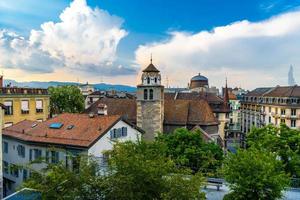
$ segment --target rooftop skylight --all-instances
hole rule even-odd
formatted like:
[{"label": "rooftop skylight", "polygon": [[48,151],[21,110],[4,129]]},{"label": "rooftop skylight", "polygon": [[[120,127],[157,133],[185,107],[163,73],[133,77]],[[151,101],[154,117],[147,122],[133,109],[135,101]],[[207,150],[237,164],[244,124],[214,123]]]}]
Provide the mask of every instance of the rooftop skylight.
[{"label": "rooftop skylight", "polygon": [[63,123],[53,123],[49,125],[49,128],[54,129],[60,129],[63,125]]}]

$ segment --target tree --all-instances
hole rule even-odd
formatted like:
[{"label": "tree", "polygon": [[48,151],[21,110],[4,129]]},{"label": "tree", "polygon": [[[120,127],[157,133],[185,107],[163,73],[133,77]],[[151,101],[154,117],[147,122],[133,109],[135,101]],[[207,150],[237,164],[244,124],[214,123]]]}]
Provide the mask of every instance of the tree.
[{"label": "tree", "polygon": [[283,162],[286,173],[292,176],[296,177],[300,177],[300,131],[291,129],[285,125],[282,124],[279,128],[272,125],[269,125],[262,128],[255,128],[248,134],[247,138],[247,142],[248,146],[276,153]]},{"label": "tree", "polygon": [[210,142],[204,142],[201,134],[200,130],[194,131],[189,131],[184,128],[180,128],[169,134],[161,134],[155,139],[159,142],[167,146],[166,151],[167,156],[174,160],[177,165],[190,168],[195,172],[200,172],[204,173],[208,176],[216,176],[217,170],[222,164],[223,156],[223,152],[221,148],[217,144]]},{"label": "tree", "polygon": [[99,166],[95,159],[89,157],[87,161],[86,157],[81,158],[80,167],[79,171],[72,171],[61,164],[55,165],[49,165],[44,171],[36,171],[32,174],[31,178],[24,183],[23,187],[28,187],[36,189],[42,193],[43,199],[98,199],[113,200],[117,199],[122,200],[129,199],[136,200],[143,199],[147,200],[160,199],[168,200],[175,199],[205,199],[204,193],[200,192],[200,188],[204,180],[200,174],[192,175],[190,170],[184,169],[178,169],[173,161],[164,154],[164,146],[156,142],[147,143],[142,141],[137,143],[130,142],[116,143],[112,151],[105,152],[108,157],[108,166],[100,172]]},{"label": "tree", "polygon": [[130,199],[135,200],[143,199],[147,200],[160,199],[205,199],[204,194],[199,192],[199,190],[204,178],[199,174],[193,175],[192,176],[190,170],[184,169],[178,169],[173,161],[164,154],[166,146],[165,146],[157,142],[148,143],[148,142],[141,141],[137,143],[129,142],[121,143],[117,143],[112,151],[108,153],[110,158],[109,163],[109,168],[111,172],[106,181],[110,185],[108,185],[105,196],[109,199]]},{"label": "tree", "polygon": [[61,163],[55,164],[49,164],[47,167],[40,171],[36,171],[31,168],[30,178],[23,183],[22,187],[35,189],[42,193],[42,199],[50,200],[53,199],[62,199],[66,200],[81,199],[92,200],[97,199],[101,199],[103,194],[103,190],[102,185],[103,181],[103,177],[99,176],[96,176],[96,172],[100,169],[97,163],[92,157],[89,158],[82,156],[79,170],[75,172]]},{"label": "tree", "polygon": [[288,176],[284,173],[283,166],[281,161],[276,159],[276,154],[270,152],[259,150],[254,148],[250,148],[246,150],[240,150],[235,154],[229,154],[225,160],[223,169],[226,181],[227,181],[232,192],[226,195],[224,199],[237,200],[242,200],[246,199],[251,200],[270,200],[277,199],[282,197],[282,191],[288,186],[289,182]]},{"label": "tree", "polygon": [[84,98],[80,91],[78,87],[74,86],[61,86],[57,87],[49,87],[48,90],[50,95],[50,110],[51,114],[59,114],[64,112],[73,113],[79,113],[83,111],[84,109]]}]

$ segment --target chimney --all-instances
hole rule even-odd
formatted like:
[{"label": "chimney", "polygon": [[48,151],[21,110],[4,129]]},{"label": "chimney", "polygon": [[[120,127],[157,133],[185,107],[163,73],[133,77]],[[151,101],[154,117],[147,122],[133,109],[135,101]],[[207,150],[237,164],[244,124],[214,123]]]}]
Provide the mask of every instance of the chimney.
[{"label": "chimney", "polygon": [[99,103],[97,107],[98,111],[97,110],[98,115],[107,115],[107,105],[100,103],[100,105]]},{"label": "chimney", "polygon": [[0,75],[0,88],[4,87],[3,86],[3,77],[4,76]]}]

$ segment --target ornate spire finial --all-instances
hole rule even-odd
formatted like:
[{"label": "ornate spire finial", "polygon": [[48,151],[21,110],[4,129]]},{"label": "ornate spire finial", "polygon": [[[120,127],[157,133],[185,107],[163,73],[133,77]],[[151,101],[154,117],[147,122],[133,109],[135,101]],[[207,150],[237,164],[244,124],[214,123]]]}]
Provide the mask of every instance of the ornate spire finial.
[{"label": "ornate spire finial", "polygon": [[150,62],[152,65],[152,54],[151,52]]}]

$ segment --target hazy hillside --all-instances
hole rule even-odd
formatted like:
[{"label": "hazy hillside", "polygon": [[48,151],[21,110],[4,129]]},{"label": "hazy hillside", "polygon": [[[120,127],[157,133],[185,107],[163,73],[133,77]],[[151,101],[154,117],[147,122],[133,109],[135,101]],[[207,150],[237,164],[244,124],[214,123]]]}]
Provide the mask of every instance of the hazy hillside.
[{"label": "hazy hillside", "polygon": [[[56,81],[44,82],[37,81],[23,82],[18,82],[14,80],[8,80],[10,79],[4,81],[5,86],[6,85],[10,83],[11,83],[12,86],[23,87],[43,88],[47,88],[51,86],[72,85],[77,85],[80,83],[72,82],[60,82]],[[117,85],[102,83],[96,83],[98,84],[93,84],[96,90],[110,90],[112,89],[120,91],[135,92],[136,90],[136,88],[131,86],[123,85]]]}]

